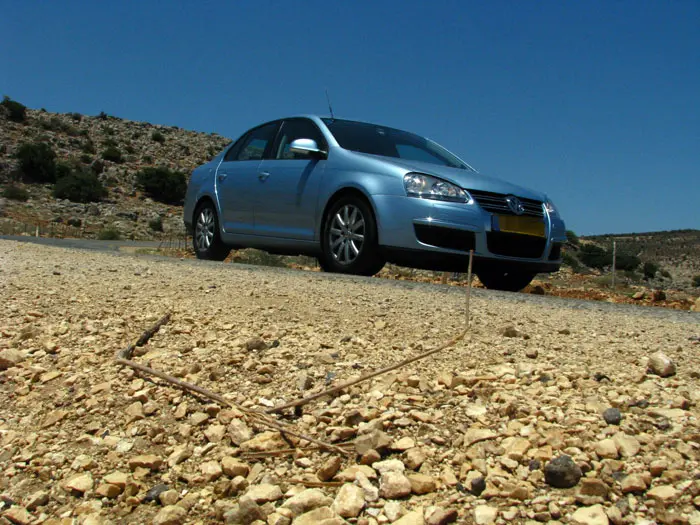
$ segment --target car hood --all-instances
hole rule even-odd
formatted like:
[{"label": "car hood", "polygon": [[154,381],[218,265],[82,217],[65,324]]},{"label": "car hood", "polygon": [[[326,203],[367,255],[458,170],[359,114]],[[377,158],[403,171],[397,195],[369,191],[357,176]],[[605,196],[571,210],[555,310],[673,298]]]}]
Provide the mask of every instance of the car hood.
[{"label": "car hood", "polygon": [[384,162],[393,166],[442,178],[467,190],[477,190],[505,194],[510,194],[525,198],[543,201],[547,198],[544,193],[510,183],[506,181],[472,171],[416,161],[410,161],[389,157],[371,155],[372,157],[379,158]]}]

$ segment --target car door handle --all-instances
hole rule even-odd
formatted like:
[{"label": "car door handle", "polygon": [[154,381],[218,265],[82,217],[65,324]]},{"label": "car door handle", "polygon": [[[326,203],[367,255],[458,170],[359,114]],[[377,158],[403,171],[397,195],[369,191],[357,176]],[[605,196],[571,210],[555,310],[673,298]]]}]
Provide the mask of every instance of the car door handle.
[{"label": "car door handle", "polygon": [[227,176],[227,174],[225,173],[220,173],[222,172],[218,173],[218,178],[219,182],[220,182],[224,181]]},{"label": "car door handle", "polygon": [[258,175],[259,180],[264,181],[270,176],[270,173],[268,172],[259,172]]}]

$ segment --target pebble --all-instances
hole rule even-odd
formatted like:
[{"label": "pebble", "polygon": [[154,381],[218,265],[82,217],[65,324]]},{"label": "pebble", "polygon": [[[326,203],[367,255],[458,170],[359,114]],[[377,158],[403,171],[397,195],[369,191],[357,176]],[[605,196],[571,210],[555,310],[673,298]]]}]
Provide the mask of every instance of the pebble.
[{"label": "pebble", "polygon": [[544,470],[546,484],[558,488],[569,488],[575,486],[579,481],[582,476],[582,471],[569,455],[561,455],[547,463]]},{"label": "pebble", "polygon": [[619,425],[622,419],[622,414],[618,408],[607,408],[603,413],[603,418],[608,425]]}]

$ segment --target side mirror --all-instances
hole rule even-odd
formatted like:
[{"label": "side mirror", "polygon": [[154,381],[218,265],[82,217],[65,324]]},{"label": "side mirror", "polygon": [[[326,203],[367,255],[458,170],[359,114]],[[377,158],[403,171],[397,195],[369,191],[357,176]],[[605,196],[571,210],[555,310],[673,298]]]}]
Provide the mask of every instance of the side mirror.
[{"label": "side mirror", "polygon": [[291,152],[303,154],[308,155],[316,155],[325,156],[326,152],[320,150],[315,140],[303,138],[299,138],[294,140],[290,143],[289,148]]}]

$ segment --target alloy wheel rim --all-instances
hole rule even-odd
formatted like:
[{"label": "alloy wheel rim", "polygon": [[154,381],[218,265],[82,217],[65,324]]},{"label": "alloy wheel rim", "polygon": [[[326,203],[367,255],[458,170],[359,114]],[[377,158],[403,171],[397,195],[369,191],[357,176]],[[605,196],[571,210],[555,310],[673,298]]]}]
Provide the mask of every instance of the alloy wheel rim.
[{"label": "alloy wheel rim", "polygon": [[328,234],[330,251],[335,261],[342,265],[349,265],[353,263],[361,253],[365,240],[365,229],[366,229],[364,217],[359,208],[348,203],[337,210],[332,219]]},{"label": "alloy wheel rim", "polygon": [[205,208],[200,213],[197,220],[195,231],[195,235],[197,247],[200,251],[205,251],[210,248],[213,241],[215,230],[215,220],[213,211],[209,208]]}]

